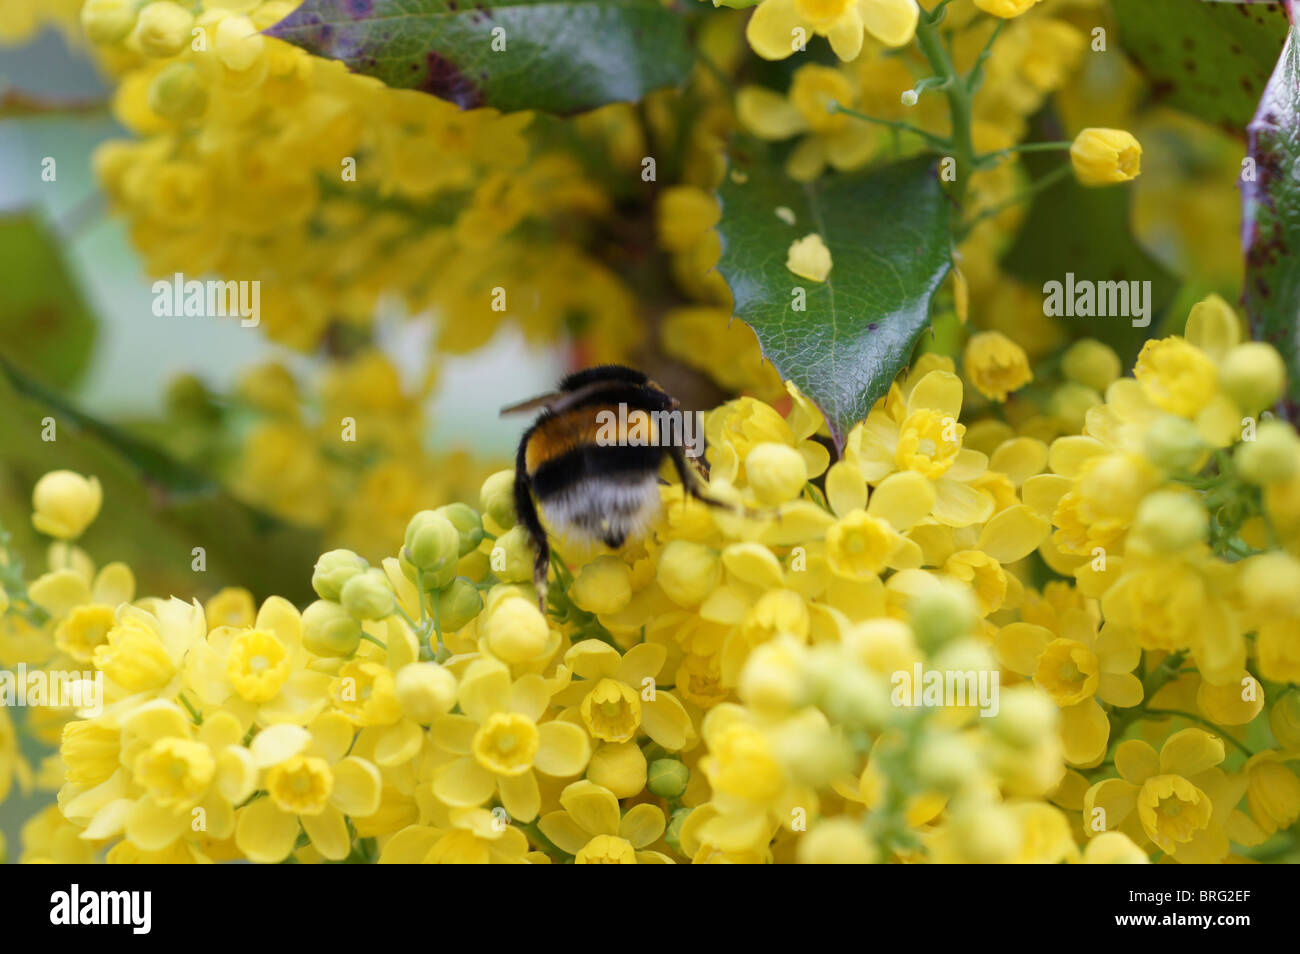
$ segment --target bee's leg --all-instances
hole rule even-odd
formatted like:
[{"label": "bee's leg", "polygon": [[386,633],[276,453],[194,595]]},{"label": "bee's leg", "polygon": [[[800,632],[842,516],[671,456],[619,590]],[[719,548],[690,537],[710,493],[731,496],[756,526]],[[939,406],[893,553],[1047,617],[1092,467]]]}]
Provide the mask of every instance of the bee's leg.
[{"label": "bee's leg", "polygon": [[[671,444],[667,449],[687,495],[709,506],[720,509],[733,510],[731,505],[709,497],[705,492],[705,485],[696,474],[701,465],[694,460],[687,458],[682,447]],[[762,518],[772,516],[773,514],[738,505],[746,518]],[[779,511],[775,515],[779,521]]]},{"label": "bee's leg", "polygon": [[704,492],[704,485],[698,474],[698,464],[693,460],[688,460],[682,447],[675,444],[670,444],[667,449],[686,493],[690,496],[709,506],[725,509],[730,509],[729,505],[713,499]]},{"label": "bee's leg", "polygon": [[516,516],[527,532],[536,552],[534,567],[534,584],[538,593],[540,610],[545,616],[548,588],[547,577],[550,559],[550,551],[547,537],[536,510],[527,478],[523,470],[517,470],[514,488],[514,497]]}]

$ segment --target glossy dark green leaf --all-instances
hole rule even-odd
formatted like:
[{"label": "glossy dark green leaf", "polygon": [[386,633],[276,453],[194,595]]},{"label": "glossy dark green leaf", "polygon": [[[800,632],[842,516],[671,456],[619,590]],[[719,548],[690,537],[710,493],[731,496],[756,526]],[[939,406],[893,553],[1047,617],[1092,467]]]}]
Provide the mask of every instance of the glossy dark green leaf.
[{"label": "glossy dark green leaf", "polygon": [[78,380],[88,364],[95,337],[95,321],[64,259],[58,239],[33,213],[0,216],[0,262],[4,263],[0,279],[0,350],[35,377],[57,387],[68,387]]},{"label": "glossy dark green leaf", "polygon": [[[99,563],[122,559],[136,571],[142,594],[205,597],[224,585],[243,585],[262,597],[277,593],[302,604],[311,599],[310,576],[322,544],[316,531],[290,526],[235,499],[205,475],[171,458],[157,448],[72,407],[0,356],[0,519],[34,567],[42,564],[41,540],[30,526],[30,493],[35,483],[47,470],[68,469],[97,477],[104,488],[104,508],[81,542]],[[204,547],[206,570],[200,573],[192,568],[193,547]]]},{"label": "glossy dark green leaf", "polygon": [[1255,109],[1287,32],[1287,18],[1280,2],[1250,3],[1206,2],[1202,0],[1111,0],[1122,47],[1148,77],[1153,96],[1241,137]]},{"label": "glossy dark green leaf", "polygon": [[317,55],[342,60],[354,71],[376,77],[392,87],[424,91],[466,108],[489,106],[505,110],[534,109],[568,114],[616,101],[635,101],[652,90],[684,81],[692,62],[683,17],[656,0],[477,0],[309,0],[267,32]]},{"label": "glossy dark green leaf", "polygon": [[1290,385],[1286,401],[1289,418],[1300,421],[1300,28],[1293,28],[1249,129],[1250,155],[1254,162],[1254,176],[1243,175],[1243,233],[1246,261],[1244,300],[1254,336],[1277,347],[1287,363]]},{"label": "glossy dark green leaf", "polygon": [[[718,268],[732,289],[736,315],[753,327],[767,359],[824,411],[837,445],[842,446],[850,428],[863,418],[908,360],[917,339],[928,323],[930,300],[951,267],[948,202],[939,184],[932,158],[919,158],[849,176],[829,175],[811,185],[796,184],[758,147],[733,153],[731,174],[721,190],[723,251]],[[833,268],[825,282],[810,281],[791,272],[785,264],[791,243],[818,232],[832,254]],[[796,288],[804,289],[807,310],[794,311]]]}]

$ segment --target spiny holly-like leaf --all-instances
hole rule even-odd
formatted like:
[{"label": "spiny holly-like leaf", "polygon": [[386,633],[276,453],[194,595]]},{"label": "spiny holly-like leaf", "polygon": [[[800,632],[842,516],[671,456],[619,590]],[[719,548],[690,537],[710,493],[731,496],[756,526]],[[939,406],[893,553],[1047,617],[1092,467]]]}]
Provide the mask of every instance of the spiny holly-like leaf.
[{"label": "spiny holly-like leaf", "polygon": [[1123,48],[1149,78],[1154,96],[1239,136],[1254,113],[1256,103],[1266,83],[1287,29],[1287,18],[1280,2],[1252,3],[1204,2],[1200,0],[1111,0]]},{"label": "spiny holly-like leaf", "polygon": [[490,106],[505,110],[536,109],[567,114],[612,102],[637,100],[650,90],[683,82],[692,63],[683,17],[656,0],[379,0],[307,0],[297,10],[266,32],[318,55],[343,61],[354,71],[375,77],[392,87],[424,91],[467,108]]},{"label": "spiny holly-like leaf", "polygon": [[[828,176],[809,186],[794,183],[758,148],[732,154],[732,173],[721,190],[723,251],[718,268],[733,292],[735,314],[754,329],[767,359],[822,409],[839,448],[853,425],[863,419],[908,360],[916,340],[928,323],[930,300],[951,267],[948,202],[939,185],[932,158],[915,159],[851,176]],[[791,272],[785,264],[791,243],[812,233],[820,234],[832,256],[833,266],[826,282],[810,281]],[[794,311],[797,288],[806,296],[806,310]]]},{"label": "spiny holly-like leaf", "polygon": [[1300,421],[1300,28],[1293,27],[1249,129],[1250,153],[1255,165],[1254,177],[1243,176],[1243,236],[1246,265],[1244,299],[1254,337],[1277,346],[1287,363],[1290,385],[1286,401],[1288,417]]},{"label": "spiny holly-like leaf", "polygon": [[5,264],[5,277],[0,283],[0,350],[35,376],[52,385],[66,388],[76,382],[88,364],[95,336],[95,321],[64,261],[57,237],[33,214],[24,213],[0,217],[0,258]]}]

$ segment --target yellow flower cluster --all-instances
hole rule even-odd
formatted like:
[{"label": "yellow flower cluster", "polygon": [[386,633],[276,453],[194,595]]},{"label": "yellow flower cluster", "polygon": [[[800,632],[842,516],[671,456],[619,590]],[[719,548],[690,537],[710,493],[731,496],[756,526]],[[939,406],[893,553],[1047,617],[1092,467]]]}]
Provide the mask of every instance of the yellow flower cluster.
[{"label": "yellow flower cluster", "polygon": [[[28,710],[27,730],[60,746],[37,780],[59,787],[58,802],[24,829],[22,860],[83,861],[105,850],[108,862],[213,860],[544,863],[891,862],[1214,862],[1240,859],[1300,817],[1300,440],[1289,426],[1260,416],[1282,391],[1285,374],[1270,346],[1241,342],[1232,309],[1213,298],[1195,308],[1184,336],[1149,341],[1129,378],[1106,346],[1090,341],[1067,354],[1066,374],[1095,397],[1078,432],[1040,440],[1040,425],[962,415],[966,386],[949,359],[924,356],[851,433],[841,460],[830,460],[818,411],[791,386],[788,416],[753,398],[734,399],[706,415],[711,495],[727,507],[704,507],[668,484],[653,535],[618,552],[584,553],[561,537],[545,615],[531,586],[531,546],[513,511],[509,470],[484,481],[477,508],[455,502],[411,517],[398,552],[374,565],[349,549],[323,553],[311,579],[319,600],[304,608],[230,589],[207,602],[137,597],[130,569],[114,563],[96,571],[88,556],[63,539],[52,547],[50,570],[30,581],[6,574],[0,662],[53,672],[88,669],[104,680],[100,708]],[[33,522],[62,538],[75,537],[101,506],[95,481],[57,472],[36,486]],[[0,708],[0,787],[28,777]]]},{"label": "yellow flower cluster", "polygon": [[517,324],[532,341],[551,341],[578,325],[597,359],[617,359],[635,340],[634,303],[619,278],[568,239],[573,222],[604,214],[610,202],[572,155],[540,146],[531,112],[504,114],[492,109],[466,110],[421,92],[392,89],[262,33],[298,6],[289,0],[250,3],[91,0],[82,8],[82,25],[104,62],[119,76],[113,112],[138,139],[106,143],[96,152],[96,172],[116,211],[125,216],[149,274],[171,278],[173,273],[262,282],[261,315],[271,336],[294,347],[314,348],[334,325],[369,325],[381,300],[395,300],[412,313],[433,309],[440,317],[438,350],[464,352],[484,344],[506,320]]}]

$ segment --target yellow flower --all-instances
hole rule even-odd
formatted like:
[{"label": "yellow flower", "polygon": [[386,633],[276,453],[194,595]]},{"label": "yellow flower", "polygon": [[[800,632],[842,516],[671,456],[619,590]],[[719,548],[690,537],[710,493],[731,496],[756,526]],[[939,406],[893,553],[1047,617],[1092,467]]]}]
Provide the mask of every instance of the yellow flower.
[{"label": "yellow flower", "polygon": [[303,620],[297,609],[281,597],[271,597],[263,604],[251,626],[242,628],[222,626],[213,629],[201,643],[193,648],[185,661],[185,680],[203,706],[224,707],[237,714],[244,722],[265,725],[284,721],[304,726],[325,708],[329,701],[330,676],[307,667],[311,656],[303,643]]},{"label": "yellow flower", "polygon": [[577,706],[579,719],[593,737],[602,741],[619,743],[633,740],[642,732],[665,749],[680,750],[693,732],[689,716],[679,700],[668,690],[659,690],[654,683],[667,658],[667,650],[659,644],[645,643],[632,647],[623,657],[612,647],[597,640],[585,640],[574,645],[565,656],[565,663],[578,679],[556,694],[555,702],[564,707]]},{"label": "yellow flower", "polygon": [[461,679],[458,696],[461,712],[438,717],[431,727],[433,743],[454,757],[434,778],[433,791],[440,800],[453,807],[478,807],[496,792],[509,815],[521,821],[532,821],[540,811],[541,797],[536,771],[552,777],[570,777],[579,774],[590,760],[591,748],[587,732],[568,721],[538,722],[551,706],[551,690],[541,676],[529,673],[512,682],[507,666],[493,659],[479,659],[469,665]]},{"label": "yellow flower", "polygon": [[280,862],[294,850],[300,825],[313,846],[325,859],[342,860],[352,849],[345,816],[364,819],[380,807],[381,777],[377,768],[367,760],[349,754],[356,730],[342,714],[326,712],[317,716],[307,727],[281,723],[259,731],[248,746],[255,764],[262,772],[261,786],[268,794],[252,801],[238,811],[234,841],[250,860],[266,863]]},{"label": "yellow flower", "polygon": [[802,48],[798,38],[809,33],[827,37],[836,55],[845,62],[855,59],[861,50],[864,39],[864,29],[886,46],[899,47],[911,42],[919,17],[919,8],[914,0],[762,0],[749,22],[746,32],[750,45],[759,56],[769,60],[785,59]]},{"label": "yellow flower", "polygon": [[1140,174],[1141,146],[1134,136],[1126,131],[1112,129],[1090,128],[1080,132],[1070,149],[1071,158],[1076,177],[1085,186],[1103,186],[1132,180]]},{"label": "yellow flower", "polygon": [[1000,332],[992,331],[975,334],[967,344],[964,361],[964,370],[967,378],[985,397],[998,402],[1005,401],[1007,394],[1018,389],[1033,379],[1027,356],[1022,348]]},{"label": "yellow flower", "polygon": [[[993,498],[969,485],[987,472],[988,460],[985,455],[961,446],[965,427],[958,422],[962,403],[962,381],[949,371],[935,368],[918,379],[905,399],[878,405],[849,435],[844,459],[855,464],[868,483],[877,484],[896,471],[914,471],[931,482],[934,500],[929,515],[945,526],[963,527],[986,521],[993,513]],[[906,485],[908,499],[915,499],[914,486]]]},{"label": "yellow flower", "polygon": [[518,864],[530,862],[528,840],[516,826],[501,823],[496,814],[480,808],[454,808],[448,814],[448,828],[414,825],[399,830],[385,844],[379,858],[379,864]]},{"label": "yellow flower", "polygon": [[[1101,831],[1121,831],[1140,845],[1151,844],[1180,863],[1198,864],[1221,862],[1230,851],[1225,827],[1245,786],[1244,780],[1228,776],[1217,767],[1225,755],[1222,740],[1200,728],[1189,728],[1171,735],[1158,752],[1144,741],[1132,740],[1120,744],[1114,761],[1121,777],[1099,781],[1086,792],[1084,807],[1085,828],[1090,837]],[[1092,818],[1102,822],[1100,829],[1091,826]]]},{"label": "yellow flower", "polygon": [[644,850],[661,837],[665,829],[664,813],[654,804],[637,804],[621,815],[618,801],[612,792],[587,780],[580,780],[567,786],[560,795],[561,810],[543,815],[537,823],[544,835],[560,849],[574,856],[577,864],[607,864],[674,863],[664,853]]},{"label": "yellow flower", "polygon": [[87,478],[71,471],[61,470],[47,473],[35,485],[32,498],[33,510],[32,523],[37,530],[50,536],[66,540],[78,538],[98,515],[102,502],[102,487],[95,476]]},{"label": "yellow flower", "polygon": [[1093,765],[1104,757],[1110,733],[1109,720],[1097,699],[1121,708],[1138,705],[1142,700],[1142,684],[1133,673],[1141,654],[1130,633],[1114,627],[1098,633],[1095,615],[1073,608],[1062,615],[1058,633],[1027,622],[1009,624],[999,631],[996,644],[1000,662],[1013,671],[1030,678],[1061,708],[1061,734],[1066,760],[1075,765]]},{"label": "yellow flower", "polygon": [[1214,363],[1199,349],[1182,338],[1171,337],[1146,341],[1139,355],[1133,373],[1148,399],[1160,409],[1191,419],[1216,395],[1217,373]]}]

